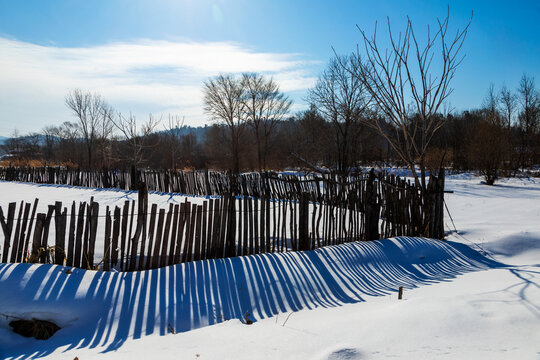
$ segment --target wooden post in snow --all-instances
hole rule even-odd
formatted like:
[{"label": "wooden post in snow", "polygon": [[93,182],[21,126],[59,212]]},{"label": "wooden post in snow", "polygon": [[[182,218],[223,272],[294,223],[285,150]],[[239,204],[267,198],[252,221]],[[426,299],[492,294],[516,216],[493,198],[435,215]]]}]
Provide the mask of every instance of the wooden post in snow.
[{"label": "wooden post in snow", "polygon": [[310,242],[308,226],[309,224],[309,207],[308,194],[304,192],[300,193],[299,216],[299,246],[298,250],[303,251],[310,250]]},{"label": "wooden post in snow", "polygon": [[377,202],[377,185],[375,182],[375,178],[374,169],[371,169],[367,183],[366,188],[365,211],[365,227],[366,225],[365,234],[365,240],[375,240],[379,239],[379,233],[378,229],[379,223],[379,205]]}]

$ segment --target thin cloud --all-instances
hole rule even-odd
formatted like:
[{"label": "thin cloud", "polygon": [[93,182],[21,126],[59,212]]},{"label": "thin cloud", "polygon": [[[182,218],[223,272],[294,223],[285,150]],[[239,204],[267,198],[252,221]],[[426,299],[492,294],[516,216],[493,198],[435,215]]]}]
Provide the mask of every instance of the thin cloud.
[{"label": "thin cloud", "polygon": [[69,89],[78,88],[99,92],[114,106],[123,111],[132,111],[144,116],[150,112],[157,113],[174,110],[177,114],[184,115],[190,124],[203,124],[206,119],[202,112],[202,102],[201,85],[204,80],[219,73],[260,72],[274,77],[280,84],[283,91],[302,91],[314,85],[316,78],[307,70],[316,63],[303,58],[300,54],[284,53],[256,52],[239,44],[227,42],[207,42],[203,43],[143,40],[87,47],[64,47],[40,45],[0,37],[0,133],[5,134],[15,119],[20,131],[40,130],[43,126],[57,124],[72,119],[64,104],[64,98]]}]

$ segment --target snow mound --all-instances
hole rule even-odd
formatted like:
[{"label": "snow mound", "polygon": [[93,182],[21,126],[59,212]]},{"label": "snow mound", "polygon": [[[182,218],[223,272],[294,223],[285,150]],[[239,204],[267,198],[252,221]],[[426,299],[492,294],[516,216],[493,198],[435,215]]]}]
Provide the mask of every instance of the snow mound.
[{"label": "snow mound", "polygon": [[[369,297],[386,295],[397,291],[400,286],[409,289],[422,285],[447,281],[467,272],[505,266],[485,257],[466,245],[420,238],[399,237],[377,241],[352,243],[305,252],[270,254],[193,262],[144,272],[122,273],[85,271],[53,265],[0,264],[0,312],[9,317],[0,321],[0,358],[39,357],[49,354],[59,347],[73,348],[104,347],[106,352],[118,349],[128,339],[135,339],[152,334],[166,335],[171,332],[183,332],[233,319],[257,321],[280,313],[322,307],[326,308],[364,301]],[[7,324],[10,318],[37,313],[61,325],[62,329],[45,342],[26,339],[9,331]],[[332,359],[354,359],[361,355],[354,349],[342,348],[327,356]]]}]

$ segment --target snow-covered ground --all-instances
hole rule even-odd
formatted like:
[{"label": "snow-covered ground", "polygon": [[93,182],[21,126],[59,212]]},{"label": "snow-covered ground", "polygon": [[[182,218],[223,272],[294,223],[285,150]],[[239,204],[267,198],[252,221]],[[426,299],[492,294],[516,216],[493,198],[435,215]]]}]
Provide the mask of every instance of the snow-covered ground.
[{"label": "snow-covered ground", "polygon": [[[446,201],[457,232],[448,216],[445,223],[450,233],[446,242],[423,239],[401,238],[362,243],[354,243],[303,253],[270,254],[239,258],[204,261],[138,273],[114,273],[92,272],[75,269],[69,275],[67,268],[47,265],[0,264],[0,314],[28,318],[53,319],[63,328],[47,341],[24,338],[11,332],[8,324],[13,318],[0,317],[0,358],[109,359],[375,359],[390,357],[410,359],[452,358],[457,359],[540,359],[540,179],[507,179],[492,187],[480,184],[481,179],[470,174],[448,177]],[[0,182],[0,206],[5,208],[10,201],[41,199],[43,208],[57,200],[66,202],[88,200],[91,195],[102,205],[120,204],[136,195],[127,192],[32,185]],[[148,202],[162,204],[183,199],[164,194],[151,194]],[[404,300],[397,300],[398,286],[404,286]]]}]

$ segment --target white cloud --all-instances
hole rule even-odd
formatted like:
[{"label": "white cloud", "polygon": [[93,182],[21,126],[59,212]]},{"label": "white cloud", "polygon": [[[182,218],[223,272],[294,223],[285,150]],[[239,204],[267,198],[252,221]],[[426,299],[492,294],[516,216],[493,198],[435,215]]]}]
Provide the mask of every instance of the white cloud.
[{"label": "white cloud", "polygon": [[227,42],[211,42],[203,43],[141,40],[128,43],[113,43],[99,46],[70,48],[39,45],[0,37],[0,135],[8,135],[15,126],[22,132],[36,131],[47,125],[56,125],[72,119],[64,104],[64,97],[70,89],[79,88],[100,93],[116,108],[124,112],[130,111],[142,117],[150,113],[174,112],[185,117],[188,124],[203,124],[206,119],[202,111],[201,85],[204,80],[219,73],[260,72],[274,77],[281,85],[283,91],[302,91],[312,86],[316,79],[307,69],[315,62],[303,60],[300,54],[256,52],[238,44]]}]

